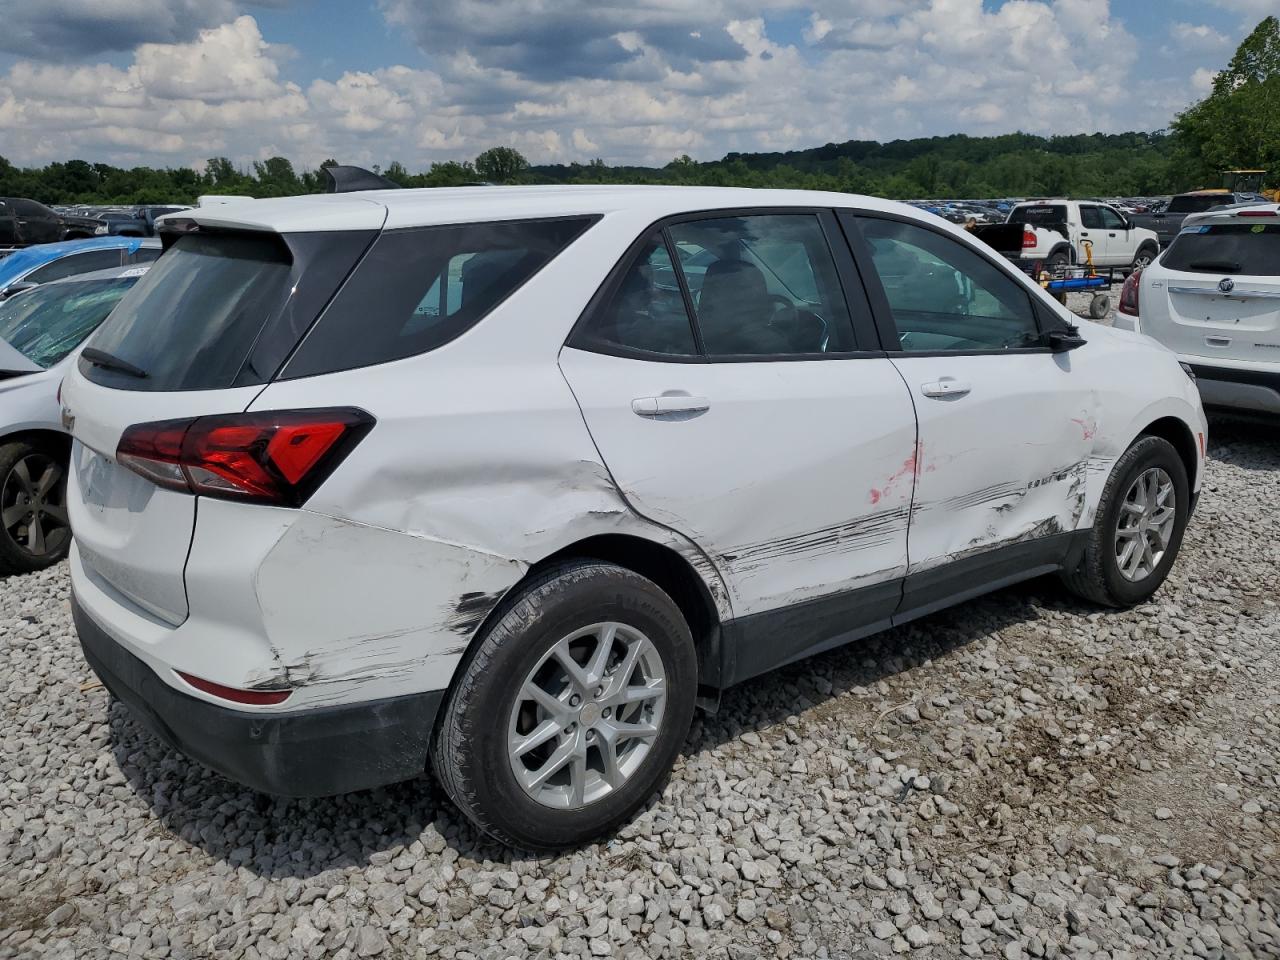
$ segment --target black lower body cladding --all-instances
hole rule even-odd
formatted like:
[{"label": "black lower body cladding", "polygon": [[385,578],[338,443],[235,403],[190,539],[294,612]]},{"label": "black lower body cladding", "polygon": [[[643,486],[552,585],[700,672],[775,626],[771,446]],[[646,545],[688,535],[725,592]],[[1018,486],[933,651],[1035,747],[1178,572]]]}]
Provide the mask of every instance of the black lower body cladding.
[{"label": "black lower body cladding", "polygon": [[73,616],[86,660],[111,693],[128,707],[134,717],[168,745],[226,777],[254,789],[280,796],[307,797],[326,796],[366,789],[413,778],[424,772],[433,724],[445,690],[359,703],[269,714],[225,708],[180,692],[161,680],[152,669],[110,637],[73,598]]}]

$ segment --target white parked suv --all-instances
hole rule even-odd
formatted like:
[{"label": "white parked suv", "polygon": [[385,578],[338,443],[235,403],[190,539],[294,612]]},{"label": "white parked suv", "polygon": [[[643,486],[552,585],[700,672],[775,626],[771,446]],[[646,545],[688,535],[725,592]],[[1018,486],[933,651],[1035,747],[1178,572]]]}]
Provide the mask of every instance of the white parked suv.
[{"label": "white parked suv", "polygon": [[1147,334],[1177,353],[1196,372],[1204,405],[1251,416],[1280,417],[1280,205],[1267,203],[1189,215],[1170,248],[1154,264],[1125,282],[1115,324]]},{"label": "white parked suv", "polygon": [[326,795],[419,776],[430,761],[451,797],[487,832],[522,847],[564,847],[610,831],[650,797],[680,751],[694,711],[736,682],[1027,577],[1059,572],[1076,592],[1109,606],[1146,601],[1170,571],[1201,481],[1206,427],[1194,384],[1172,354],[1139,336],[1075,321],[1020,272],[961,230],[901,204],[829,192],[651,187],[532,187],[374,192],[245,202],[183,213],[194,222],[92,339],[62,395],[75,438],[70,493],[74,614],[87,659],[108,687],[168,742],[235,780],[275,794]]}]

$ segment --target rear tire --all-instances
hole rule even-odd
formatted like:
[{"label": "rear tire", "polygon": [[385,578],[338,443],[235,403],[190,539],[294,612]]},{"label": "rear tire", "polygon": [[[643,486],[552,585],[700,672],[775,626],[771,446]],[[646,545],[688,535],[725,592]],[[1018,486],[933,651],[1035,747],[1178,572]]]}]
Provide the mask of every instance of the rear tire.
[{"label": "rear tire", "polygon": [[1148,245],[1140,248],[1135,255],[1134,260],[1130,267],[1130,272],[1145,269],[1155,259],[1158,254],[1158,249]]},{"label": "rear tire", "polygon": [[502,604],[469,659],[464,661],[437,726],[431,755],[437,779],[457,806],[482,830],[506,844],[531,849],[555,850],[576,846],[606,834],[633,816],[664,782],[687,735],[694,713],[698,667],[691,632],[675,603],[654,583],[627,569],[599,561],[576,560],[540,573]]},{"label": "rear tire", "polygon": [[[1190,484],[1182,460],[1169,442],[1159,437],[1143,435],[1118,459],[1105,485],[1081,564],[1061,578],[1073,594],[1107,607],[1129,607],[1149,600],[1164,582],[1179,552],[1189,514]],[[1159,508],[1173,501],[1167,529]],[[1139,512],[1147,508],[1151,500],[1151,511],[1140,516]],[[1149,564],[1133,551],[1142,551]],[[1143,486],[1144,478],[1153,482]]]},{"label": "rear tire", "polygon": [[72,536],[66,514],[66,479],[68,460],[64,452],[23,440],[0,445],[0,575],[27,573],[52,566],[66,557]]}]

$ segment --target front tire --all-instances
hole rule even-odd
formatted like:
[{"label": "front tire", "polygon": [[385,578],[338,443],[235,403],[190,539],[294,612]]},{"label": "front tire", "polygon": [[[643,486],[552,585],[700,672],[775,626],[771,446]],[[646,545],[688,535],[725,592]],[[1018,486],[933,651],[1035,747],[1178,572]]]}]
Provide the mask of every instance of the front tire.
[{"label": "front tire", "polygon": [[511,846],[551,850],[576,846],[608,833],[635,814],[667,777],[692,722],[697,686],[697,662],[690,630],[674,601],[651,581],[627,569],[597,561],[566,562],[535,577],[504,603],[463,666],[438,723],[432,754],[436,776],[455,804],[486,833]]},{"label": "front tire", "polygon": [[66,557],[72,539],[66,509],[66,475],[68,464],[65,453],[20,439],[0,446],[0,575],[26,573],[49,567]]},{"label": "front tire", "polygon": [[1145,602],[1153,596],[1166,579],[1181,546],[1190,508],[1190,485],[1184,464],[1172,445],[1161,437],[1142,436],[1120,457],[1107,480],[1080,567],[1063,576],[1064,584],[1076,595],[1106,607],[1127,607]]}]

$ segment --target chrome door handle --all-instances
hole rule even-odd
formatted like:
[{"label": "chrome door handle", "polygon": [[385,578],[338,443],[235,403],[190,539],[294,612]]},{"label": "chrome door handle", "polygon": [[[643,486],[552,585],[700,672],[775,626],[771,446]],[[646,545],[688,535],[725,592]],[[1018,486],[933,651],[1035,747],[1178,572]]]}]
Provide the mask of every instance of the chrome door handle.
[{"label": "chrome door handle", "polygon": [[927,397],[938,399],[960,398],[970,393],[972,388],[968,383],[956,380],[952,378],[945,377],[933,382],[926,383],[921,386],[921,393]]},{"label": "chrome door handle", "polygon": [[639,398],[633,400],[631,406],[634,413],[646,417],[659,417],[670,415],[703,413],[709,409],[709,399],[685,395],[664,395],[662,396]]}]

